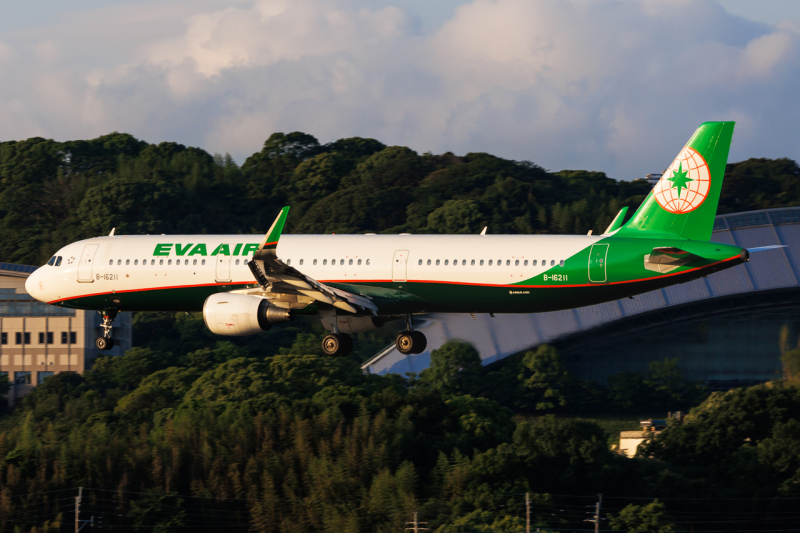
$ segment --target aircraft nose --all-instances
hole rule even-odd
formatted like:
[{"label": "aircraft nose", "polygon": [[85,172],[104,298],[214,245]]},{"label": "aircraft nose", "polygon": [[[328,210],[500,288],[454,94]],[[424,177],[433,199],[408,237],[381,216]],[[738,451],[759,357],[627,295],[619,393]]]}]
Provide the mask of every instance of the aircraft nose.
[{"label": "aircraft nose", "polygon": [[38,300],[42,301],[40,297],[37,297],[37,292],[42,292],[37,290],[39,287],[39,283],[41,280],[41,267],[32,273],[27,279],[25,283],[25,288],[29,295]]}]

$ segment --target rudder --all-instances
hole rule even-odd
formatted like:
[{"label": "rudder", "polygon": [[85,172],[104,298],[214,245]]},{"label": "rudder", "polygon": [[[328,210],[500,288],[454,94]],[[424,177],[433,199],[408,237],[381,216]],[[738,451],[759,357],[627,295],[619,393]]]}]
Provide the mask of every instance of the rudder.
[{"label": "rudder", "polygon": [[657,233],[695,240],[710,240],[717,209],[735,122],[705,122],[699,127],[633,216],[617,233],[621,236],[637,237],[652,236]]}]

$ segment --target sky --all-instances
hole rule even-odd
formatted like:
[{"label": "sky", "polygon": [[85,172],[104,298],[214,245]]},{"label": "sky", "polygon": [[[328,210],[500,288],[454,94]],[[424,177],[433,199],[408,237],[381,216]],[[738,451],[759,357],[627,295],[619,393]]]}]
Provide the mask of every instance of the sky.
[{"label": "sky", "polygon": [[33,0],[7,4],[0,22],[0,142],[38,136],[60,140],[91,138],[118,130],[151,142],[173,141],[231,155],[241,164],[272,132],[304,131],[324,142],[357,135],[412,148],[420,152],[487,152],[506,158],[532,161],[549,170],[580,169],[604,171],[614,179],[632,179],[666,168],[700,123],[711,120],[737,121],[730,162],[753,157],[800,157],[800,0],[370,0]]}]

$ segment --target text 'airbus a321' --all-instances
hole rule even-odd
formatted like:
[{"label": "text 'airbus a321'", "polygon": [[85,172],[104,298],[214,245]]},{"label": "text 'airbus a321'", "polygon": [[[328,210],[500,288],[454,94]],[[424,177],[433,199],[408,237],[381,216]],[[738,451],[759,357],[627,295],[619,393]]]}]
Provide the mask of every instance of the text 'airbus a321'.
[{"label": "text 'airbus a321'", "polygon": [[748,249],[710,241],[734,126],[734,122],[708,122],[700,126],[629,221],[623,225],[626,206],[602,235],[281,235],[290,208],[283,208],[265,237],[236,235],[106,236],[69,243],[27,279],[26,289],[34,298],[53,305],[102,312],[104,335],[95,342],[100,350],[112,347],[112,322],[119,311],[202,311],[207,327],[216,334],[234,336],[252,335],[300,314],[316,315],[329,333],[322,342],[325,354],[343,356],[353,350],[350,334],[379,328],[389,320],[405,319],[406,328],[395,341],[401,354],[420,353],[426,349],[426,337],[413,329],[412,315],[427,313],[531,313],[587,306],[686,282],[749,261]]}]

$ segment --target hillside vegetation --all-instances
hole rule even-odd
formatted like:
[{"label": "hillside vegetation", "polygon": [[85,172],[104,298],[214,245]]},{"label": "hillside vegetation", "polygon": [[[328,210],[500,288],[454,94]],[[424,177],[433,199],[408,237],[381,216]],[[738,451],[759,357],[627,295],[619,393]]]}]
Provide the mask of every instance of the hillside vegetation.
[{"label": "hillside vegetation", "polygon": [[[362,232],[477,233],[486,225],[492,233],[581,233],[602,231],[623,205],[629,205],[632,213],[650,189],[645,182],[614,181],[603,173],[574,170],[549,172],[532,163],[506,160],[485,153],[421,155],[405,147],[384,145],[374,139],[350,138],[322,145],[312,136],[298,132],[272,134],[261,151],[252,155],[239,167],[229,156],[211,155],[202,150],[173,143],[149,144],[118,132],[87,141],[58,142],[38,138],[0,143],[0,256],[4,261],[39,265],[61,246],[76,240],[106,234],[115,226],[118,234],[202,233],[264,233],[282,206],[293,207],[285,230],[290,233],[358,233]],[[799,169],[794,160],[753,160],[728,166],[720,212],[726,212],[800,204]]]}]

